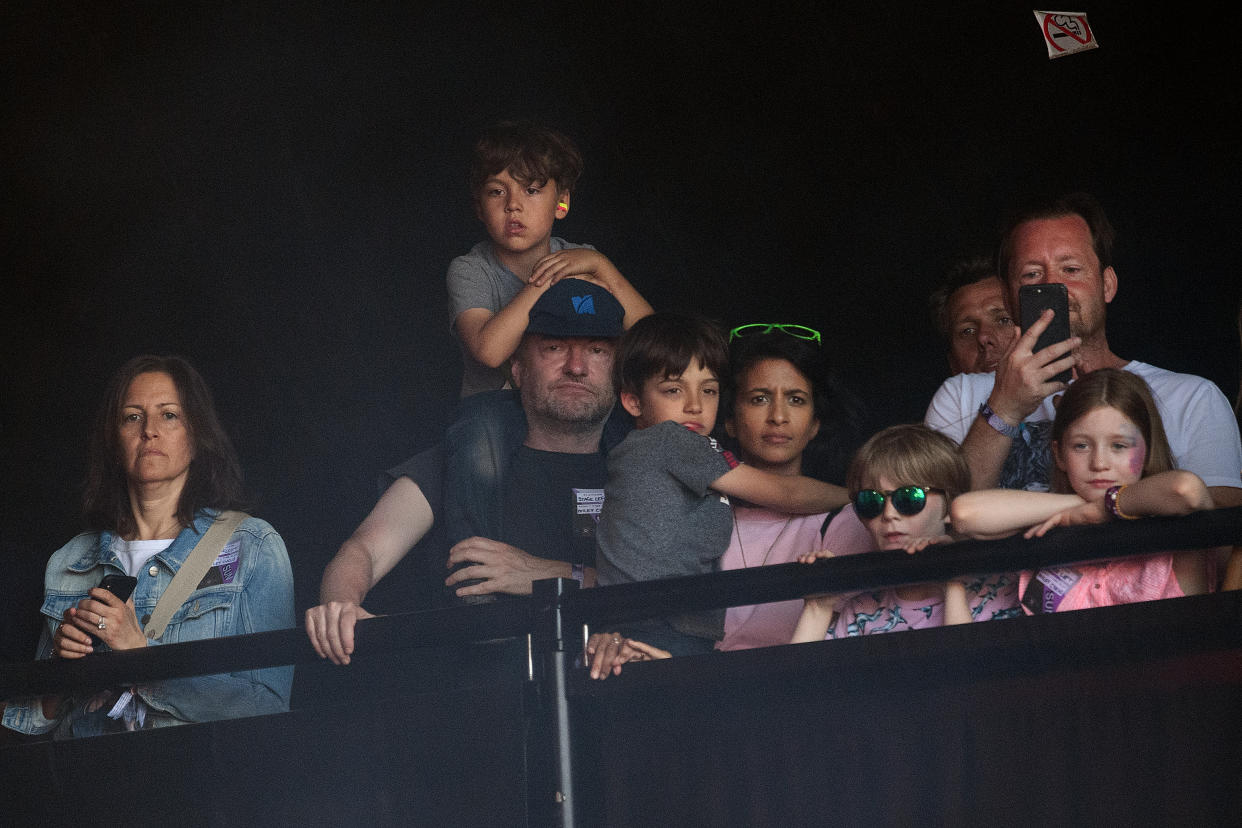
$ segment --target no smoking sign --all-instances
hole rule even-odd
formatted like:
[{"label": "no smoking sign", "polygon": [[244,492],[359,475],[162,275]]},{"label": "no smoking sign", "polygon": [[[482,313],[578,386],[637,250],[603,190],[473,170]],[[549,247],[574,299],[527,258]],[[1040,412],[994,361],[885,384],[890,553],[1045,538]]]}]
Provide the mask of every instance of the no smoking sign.
[{"label": "no smoking sign", "polygon": [[1035,10],[1034,14],[1041,27],[1049,59],[1053,59],[1075,53],[1098,48],[1098,44],[1087,20],[1087,14],[1080,12],[1046,11]]}]

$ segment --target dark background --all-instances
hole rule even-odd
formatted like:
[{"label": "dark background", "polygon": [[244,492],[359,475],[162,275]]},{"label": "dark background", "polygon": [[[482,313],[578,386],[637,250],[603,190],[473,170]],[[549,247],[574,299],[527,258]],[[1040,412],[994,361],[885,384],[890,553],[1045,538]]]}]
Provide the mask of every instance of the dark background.
[{"label": "dark background", "polygon": [[297,576],[299,609],[313,600],[324,563],[375,501],[375,473],[435,441],[455,402],[460,360],[448,329],[443,278],[448,261],[483,237],[464,187],[466,156],[476,130],[499,117],[530,116],[560,127],[580,143],[588,166],[558,235],[602,249],[658,309],[697,310],[726,322],[795,321],[817,327],[872,412],[870,428],[919,419],[945,371],[944,352],[927,319],[926,297],[946,264],[959,253],[992,248],[998,217],[1030,191],[1088,189],[1100,197],[1117,227],[1120,294],[1108,316],[1116,353],[1211,378],[1233,399],[1238,381],[1239,145],[1235,130],[1239,68],[1233,36],[1207,5],[1086,4],[1101,49],[1049,62],[1030,4],[981,0],[922,6],[903,2],[718,4],[466,3],[141,3],[7,2],[0,37],[3,70],[3,277],[0,446],[9,595],[37,597],[45,557],[75,532],[88,426],[108,375],[137,352],[177,352],[190,358],[207,377],[242,458],[256,511],[285,536]]}]

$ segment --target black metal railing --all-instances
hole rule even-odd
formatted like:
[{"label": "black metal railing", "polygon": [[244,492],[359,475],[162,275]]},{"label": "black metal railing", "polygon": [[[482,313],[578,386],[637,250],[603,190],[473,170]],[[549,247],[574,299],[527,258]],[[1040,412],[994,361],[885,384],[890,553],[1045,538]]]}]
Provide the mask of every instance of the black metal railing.
[{"label": "black metal railing", "polygon": [[[626,621],[691,611],[795,599],[808,594],[853,591],[939,581],[973,573],[1028,570],[1150,554],[1157,551],[1202,548],[1242,543],[1242,506],[1172,518],[1157,518],[1060,529],[1045,537],[1028,540],[1018,536],[992,541],[965,541],[933,547],[913,556],[895,550],[824,559],[811,565],[787,564],[560,593],[554,602],[520,600],[395,614],[357,622],[357,637],[363,647],[381,650],[478,642],[530,634],[537,616],[556,609],[566,620],[559,623],[572,638],[581,623],[597,629]],[[83,659],[0,664],[0,699],[85,690],[121,684],[315,662],[320,660],[299,628],[94,655]]]},{"label": "black metal railing", "polygon": [[[825,559],[810,565],[788,564],[581,591],[570,581],[539,582],[531,599],[396,614],[358,622],[356,634],[359,654],[464,645],[528,636],[531,721],[536,723],[530,742],[543,755],[530,758],[530,823],[572,825],[592,821],[582,812],[584,798],[574,792],[575,777],[573,696],[583,684],[571,679],[571,671],[583,645],[583,628],[603,629],[627,621],[681,612],[794,599],[807,594],[851,591],[941,581],[968,574],[1025,570],[1144,555],[1160,551],[1222,546],[1242,541],[1241,507],[1186,516],[1058,529],[1045,538],[962,542],[931,547],[916,555],[882,552]],[[82,691],[111,686],[319,661],[301,629],[292,629],[95,655],[87,658],[0,665],[0,699]]]}]

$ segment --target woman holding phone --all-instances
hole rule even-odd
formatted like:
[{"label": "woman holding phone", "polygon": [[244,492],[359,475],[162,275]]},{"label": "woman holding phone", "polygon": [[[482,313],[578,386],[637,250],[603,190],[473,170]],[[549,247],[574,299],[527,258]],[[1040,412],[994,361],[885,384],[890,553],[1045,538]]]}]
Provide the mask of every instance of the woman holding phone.
[{"label": "woman holding phone", "polygon": [[[233,447],[218,421],[209,390],[195,368],[179,357],[137,356],[111,378],[93,433],[84,504],[88,530],[53,554],[46,568],[42,632],[36,657],[83,658],[95,653],[292,627],[294,623],[291,569],[283,540],[267,522],[231,510],[240,500],[241,472]],[[281,667],[107,689],[82,698],[51,696],[8,704],[3,715],[3,725],[25,733],[49,733],[62,738],[287,711],[293,668]]]}]

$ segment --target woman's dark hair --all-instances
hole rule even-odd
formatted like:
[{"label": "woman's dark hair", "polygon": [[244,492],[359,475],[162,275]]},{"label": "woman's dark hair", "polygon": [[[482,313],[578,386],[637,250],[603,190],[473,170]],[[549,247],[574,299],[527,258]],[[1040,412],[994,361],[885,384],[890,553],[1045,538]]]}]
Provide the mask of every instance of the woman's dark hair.
[{"label": "woman's dark hair", "polygon": [[731,393],[722,401],[724,418],[733,417],[736,401],[736,396],[742,380],[742,374],[759,361],[771,359],[787,361],[810,381],[815,417],[822,422],[829,417],[828,363],[818,343],[774,331],[770,333],[737,338],[730,343],[730,361]]},{"label": "woman's dark hair", "polygon": [[180,398],[182,413],[194,453],[176,513],[183,526],[190,526],[198,509],[207,507],[221,510],[240,506],[242,476],[239,462],[231,442],[218,420],[210,391],[202,377],[189,362],[178,356],[141,355],[132,359],[119,369],[110,380],[91,435],[89,463],[84,495],[84,513],[87,526],[92,529],[113,531],[122,536],[131,536],[137,529],[128,494],[128,481],[121,457],[120,428],[125,395],[134,379],[141,374],[159,372],[171,376]]},{"label": "woman's dark hair", "polygon": [[730,344],[729,387],[722,401],[721,421],[733,417],[743,373],[760,361],[771,359],[787,361],[810,381],[814,413],[820,424],[819,432],[804,452],[803,474],[832,482],[843,481],[851,457],[861,440],[860,431],[865,419],[861,400],[846,387],[821,344],[796,337],[775,330],[769,333],[735,338]]}]

